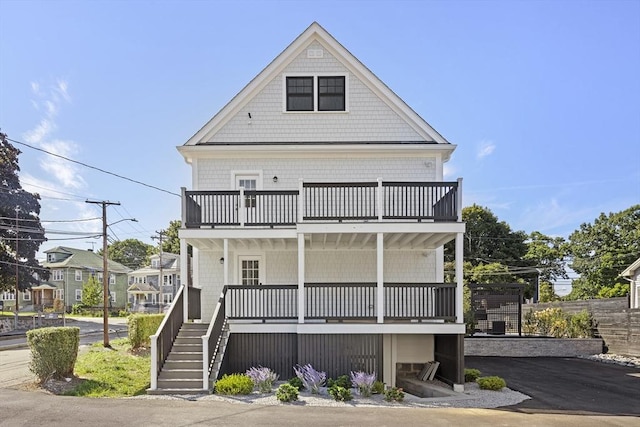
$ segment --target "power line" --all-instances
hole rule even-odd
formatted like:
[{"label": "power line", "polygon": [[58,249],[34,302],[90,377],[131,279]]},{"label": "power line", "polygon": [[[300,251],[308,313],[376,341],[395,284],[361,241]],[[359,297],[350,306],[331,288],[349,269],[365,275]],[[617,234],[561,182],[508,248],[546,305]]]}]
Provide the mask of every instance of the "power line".
[{"label": "power line", "polygon": [[114,176],[118,178],[122,179],[141,185],[163,192],[180,197],[182,195],[148,184],[144,183],[140,181],[117,174],[85,163],[75,160],[69,158],[55,153],[50,152],[41,148],[33,146],[29,144],[9,138],[6,138],[8,141],[28,147],[35,150],[43,152],[52,156],[60,158],[70,162],[75,163],[88,168],[96,170],[100,172]]},{"label": "power line", "polygon": [[[45,223],[61,223],[80,222],[100,220],[100,217],[95,217],[93,218],[74,219],[68,220],[48,220],[36,219],[18,218],[18,221],[36,222]],[[9,220],[14,221],[17,219],[10,217],[0,217],[0,220]]]}]

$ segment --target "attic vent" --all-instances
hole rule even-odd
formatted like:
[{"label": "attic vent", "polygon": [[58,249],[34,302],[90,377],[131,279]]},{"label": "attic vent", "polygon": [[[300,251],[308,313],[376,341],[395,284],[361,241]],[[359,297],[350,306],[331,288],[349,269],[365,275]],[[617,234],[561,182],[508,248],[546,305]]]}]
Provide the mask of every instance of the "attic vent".
[{"label": "attic vent", "polygon": [[323,58],[323,49],[308,49],[307,52],[307,58]]}]

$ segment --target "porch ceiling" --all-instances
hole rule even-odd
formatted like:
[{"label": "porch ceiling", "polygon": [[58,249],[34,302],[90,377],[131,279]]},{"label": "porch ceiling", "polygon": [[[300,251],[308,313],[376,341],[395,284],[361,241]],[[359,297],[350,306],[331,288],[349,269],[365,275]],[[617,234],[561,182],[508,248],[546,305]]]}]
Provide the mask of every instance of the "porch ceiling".
[{"label": "porch ceiling", "polygon": [[[305,246],[307,250],[375,250],[377,241],[375,233],[360,233],[338,232],[336,233],[317,233],[305,235]],[[435,249],[454,239],[456,233],[384,233],[384,250],[408,250],[415,249],[420,250]],[[229,250],[263,250],[267,251],[274,250],[297,250],[297,238],[273,237],[256,237],[254,238],[229,238]],[[186,242],[199,249],[206,250],[223,251],[224,238],[211,238],[188,238]]]}]

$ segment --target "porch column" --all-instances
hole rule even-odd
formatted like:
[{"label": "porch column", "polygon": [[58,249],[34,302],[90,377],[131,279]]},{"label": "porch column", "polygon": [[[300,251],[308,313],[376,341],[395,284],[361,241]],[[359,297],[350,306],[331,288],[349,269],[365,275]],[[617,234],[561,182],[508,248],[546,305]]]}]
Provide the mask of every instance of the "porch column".
[{"label": "porch column", "polygon": [[223,266],[223,286],[227,286],[229,283],[229,266],[230,262],[229,257],[229,243],[227,238],[226,237],[223,241],[223,257],[224,261]]},{"label": "porch column", "polygon": [[184,289],[183,290],[183,322],[188,322],[189,309],[188,304],[189,299],[188,296],[189,283],[188,282],[189,275],[188,252],[188,246],[185,238],[180,238],[180,271],[181,285]]},{"label": "porch column", "polygon": [[377,323],[384,323],[384,253],[384,233],[377,233],[377,284]]},{"label": "porch column", "polygon": [[303,324],[305,316],[305,295],[304,290],[305,268],[305,239],[303,233],[299,233],[298,236],[298,323]]},{"label": "porch column", "polygon": [[455,240],[455,265],[456,287],[455,301],[456,323],[464,323],[463,316],[463,245],[464,233],[457,233]]}]

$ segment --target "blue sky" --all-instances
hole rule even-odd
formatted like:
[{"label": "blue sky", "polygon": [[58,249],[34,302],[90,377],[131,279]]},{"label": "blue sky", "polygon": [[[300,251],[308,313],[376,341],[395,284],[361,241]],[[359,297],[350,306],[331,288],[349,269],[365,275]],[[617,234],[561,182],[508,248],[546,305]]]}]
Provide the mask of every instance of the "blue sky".
[{"label": "blue sky", "polygon": [[[0,128],[12,138],[175,193],[190,185],[190,170],[175,148],[184,143],[312,22],[317,21],[457,148],[446,170],[448,180],[463,177],[464,203],[485,205],[515,230],[567,236],[584,222],[592,222],[600,212],[617,212],[640,202],[640,1],[278,1],[0,1]],[[97,206],[84,203],[85,198],[118,201],[122,204],[108,209],[109,223],[134,216],[139,223],[122,222],[112,227],[112,235],[118,239],[135,238],[151,243],[150,236],[180,217],[180,198],[58,159],[17,144],[23,153],[20,157],[22,186],[42,194],[42,220],[71,220],[101,216]],[[99,221],[44,223],[49,230],[100,231]],[[92,239],[52,240],[71,236],[51,234],[41,250],[61,244],[89,249]]]}]

